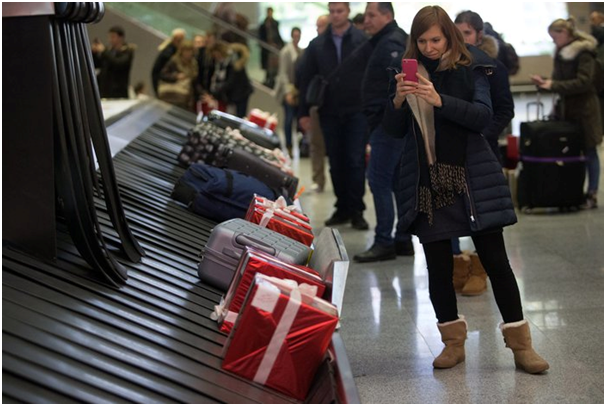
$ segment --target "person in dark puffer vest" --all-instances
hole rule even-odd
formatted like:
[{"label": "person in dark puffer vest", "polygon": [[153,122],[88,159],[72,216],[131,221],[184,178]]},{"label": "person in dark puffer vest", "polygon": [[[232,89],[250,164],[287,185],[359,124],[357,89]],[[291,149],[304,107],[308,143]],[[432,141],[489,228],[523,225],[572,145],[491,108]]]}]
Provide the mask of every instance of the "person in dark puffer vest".
[{"label": "person in dark puffer vest", "polygon": [[438,320],[438,326],[445,348],[433,362],[434,368],[450,368],[465,360],[466,319],[458,314],[456,297],[452,281],[453,269],[451,238],[471,235],[480,258],[489,275],[498,307],[504,322],[500,325],[506,344],[513,352],[516,366],[529,373],[539,373],[548,369],[550,365],[532,349],[529,324],[524,318],[519,290],[505,250],[502,228],[517,221],[507,183],[498,161],[480,132],[489,124],[492,114],[489,83],[485,73],[495,66],[488,56],[474,47],[466,48],[462,35],[445,11],[437,6],[427,6],[420,10],[413,20],[408,48],[404,57],[419,61],[418,83],[407,79],[405,74],[395,74],[396,94],[388,101],[383,123],[386,131],[394,137],[404,137],[405,144],[396,194],[401,194],[400,222],[419,239],[423,246],[428,268],[430,298]]}]

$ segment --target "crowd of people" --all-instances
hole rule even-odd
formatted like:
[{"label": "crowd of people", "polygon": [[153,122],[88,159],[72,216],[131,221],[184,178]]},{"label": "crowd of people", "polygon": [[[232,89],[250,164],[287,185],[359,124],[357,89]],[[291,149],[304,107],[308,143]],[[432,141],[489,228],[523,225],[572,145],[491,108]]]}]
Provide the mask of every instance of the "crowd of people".
[{"label": "crowd of people", "polygon": [[[223,111],[230,109],[239,117],[244,117],[248,110],[248,101],[253,90],[246,68],[250,55],[249,47],[240,40],[232,42],[225,41],[233,37],[223,34],[218,40],[217,31],[212,30],[203,35],[195,35],[191,40],[187,39],[185,30],[178,28],[158,47],[158,52],[151,70],[151,81],[153,94],[159,99],[190,111],[217,109]],[[136,47],[126,42],[124,29],[115,25],[109,31],[109,44],[107,48],[96,38],[91,47],[93,53],[95,64],[99,71],[98,80],[101,98],[129,98],[129,77]],[[136,97],[141,98],[147,97],[143,82],[139,82],[134,85]]]},{"label": "crowd of people", "polygon": [[[498,141],[515,115],[509,77],[520,70],[520,62],[514,49],[479,14],[469,10],[459,13],[453,21],[440,6],[426,6],[415,15],[409,34],[396,24],[392,3],[368,2],[364,13],[351,20],[349,3],[332,2],[316,23],[318,34],[304,51],[299,47],[301,28],[292,27],[290,43],[284,44],[271,7],[259,28],[262,67],[266,72],[265,85],[275,90],[276,97],[285,112],[284,131],[287,149],[293,148],[293,126],[301,129],[309,141],[314,187],[317,192],[325,189],[324,158],[327,154],[336,207],[325,226],[351,225],[355,230],[368,230],[363,199],[367,179],[372,194],[377,222],[372,246],[353,257],[356,262],[370,262],[414,255],[412,235],[419,237],[427,261],[430,297],[445,347],[433,364],[435,368],[451,368],[465,359],[466,319],[458,314],[456,292],[475,296],[486,291],[488,277],[503,321],[502,332],[508,347],[514,351],[515,365],[530,373],[541,373],[550,367],[532,348],[528,324],[524,319],[519,290],[505,250],[503,228],[518,221],[503,171]],[[161,45],[151,73],[154,92],[158,98],[192,111],[197,103],[224,110],[231,105],[239,117],[245,116],[253,89],[245,68],[251,54],[244,38],[214,31],[187,41],[185,31],[178,29]],[[588,183],[586,209],[596,208],[600,166],[597,150],[603,139],[603,13],[592,13],[592,35],[577,30],[574,19],[556,19],[547,29],[556,46],[552,77],[533,75],[530,79],[539,88],[559,95],[557,115],[582,124]],[[95,61],[101,69],[99,80],[102,97],[125,97],[134,48],[126,42],[121,27],[110,29],[110,45],[107,49],[97,40],[93,45]],[[471,265],[462,261],[458,238],[470,235],[476,247]],[[403,59],[415,61],[419,69],[414,75],[401,71]],[[231,9],[226,8],[219,13],[224,20],[238,22]]]}]

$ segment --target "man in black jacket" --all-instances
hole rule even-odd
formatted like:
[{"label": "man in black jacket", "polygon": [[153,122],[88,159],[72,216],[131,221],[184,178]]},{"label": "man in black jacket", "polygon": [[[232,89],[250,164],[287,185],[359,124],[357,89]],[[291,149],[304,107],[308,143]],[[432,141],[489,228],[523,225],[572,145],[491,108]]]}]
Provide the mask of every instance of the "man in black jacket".
[{"label": "man in black jacket", "polygon": [[360,87],[368,58],[370,46],[363,32],[355,28],[349,19],[349,3],[329,3],[329,13],[331,24],[325,32],[310,42],[301,68],[300,89],[301,101],[299,109],[300,124],[305,132],[309,127],[309,106],[305,98],[308,86],[313,77],[318,74],[330,80],[323,104],[319,110],[321,128],[324,134],[327,153],[329,158],[331,179],[337,200],[335,204],[336,212],[324,223],[329,226],[351,222],[354,229],[368,230],[368,224],[363,217],[365,206],[363,200],[365,185],[365,148],[368,138],[367,120],[361,109]]},{"label": "man in black jacket", "polygon": [[372,36],[370,42],[373,47],[362,83],[362,97],[363,111],[367,117],[371,133],[370,137],[371,153],[367,171],[368,181],[373,197],[377,221],[374,243],[368,250],[354,256],[356,262],[369,262],[393,259],[398,255],[413,255],[414,251],[410,234],[405,233],[396,227],[395,240],[393,235],[395,213],[393,188],[399,160],[403,151],[404,139],[397,139],[387,135],[380,124],[382,119],[388,96],[388,87],[394,73],[387,68],[398,65],[405,50],[408,36],[397,24],[394,18],[394,12],[392,4],[388,2],[372,2],[367,4],[365,15],[365,31]]},{"label": "man in black jacket", "polygon": [[98,76],[98,82],[101,98],[128,98],[128,89],[130,72],[134,55],[135,46],[125,42],[125,33],[122,27],[118,26],[112,26],[109,31],[109,45],[107,48],[98,40],[94,41],[91,48],[95,66],[101,70]]}]

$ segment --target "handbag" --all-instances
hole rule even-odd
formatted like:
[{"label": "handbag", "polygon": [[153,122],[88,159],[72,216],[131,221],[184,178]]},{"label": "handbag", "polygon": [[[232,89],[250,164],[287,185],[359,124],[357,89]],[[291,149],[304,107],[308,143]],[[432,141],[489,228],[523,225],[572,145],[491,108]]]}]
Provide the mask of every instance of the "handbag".
[{"label": "handbag", "polygon": [[329,84],[329,82],[325,79],[323,75],[318,74],[313,77],[308,86],[306,94],[306,99],[307,103],[311,106],[317,106],[319,109],[322,105],[324,100],[326,90]]},{"label": "handbag", "polygon": [[306,92],[306,103],[310,106],[316,106],[321,109],[325,98],[326,92],[331,80],[348,61],[349,63],[358,52],[368,46],[369,42],[364,42],[359,46],[338,65],[328,76],[324,77],[324,75],[316,74],[309,83]]}]

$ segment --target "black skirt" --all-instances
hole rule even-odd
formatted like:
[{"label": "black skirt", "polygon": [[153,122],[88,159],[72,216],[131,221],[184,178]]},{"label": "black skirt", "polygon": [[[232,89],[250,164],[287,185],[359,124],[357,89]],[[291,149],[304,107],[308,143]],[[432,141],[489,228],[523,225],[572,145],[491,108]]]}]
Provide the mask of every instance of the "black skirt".
[{"label": "black skirt", "polygon": [[428,216],[424,213],[417,213],[417,216],[412,225],[411,233],[417,236],[422,244],[462,237],[465,236],[474,236],[502,231],[502,228],[496,229],[486,230],[479,232],[472,232],[470,225],[471,218],[468,210],[465,204],[464,195],[460,195],[452,205],[433,211],[433,224],[429,225]]}]

